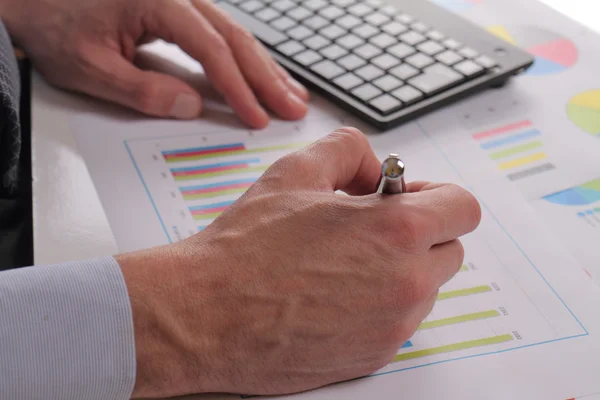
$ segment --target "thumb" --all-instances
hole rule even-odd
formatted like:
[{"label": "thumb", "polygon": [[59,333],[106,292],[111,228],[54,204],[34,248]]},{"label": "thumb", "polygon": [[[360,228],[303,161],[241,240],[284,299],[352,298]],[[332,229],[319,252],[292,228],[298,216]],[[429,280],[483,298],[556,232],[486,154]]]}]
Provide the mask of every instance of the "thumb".
[{"label": "thumb", "polygon": [[311,187],[321,190],[333,191],[341,190],[351,195],[365,195],[375,193],[381,172],[381,164],[371,147],[365,135],[356,128],[348,127],[342,127],[305,148],[287,157],[279,166],[282,176],[289,171],[293,171],[293,181],[296,186]]},{"label": "thumb", "polygon": [[178,119],[192,119],[199,116],[202,108],[202,100],[197,91],[183,81],[168,75],[152,71],[145,71],[138,68],[118,53],[108,49],[103,48],[95,53],[94,59],[90,61],[93,67],[92,76],[82,82],[83,90],[89,94],[133,109],[145,114],[158,117],[168,117]]}]

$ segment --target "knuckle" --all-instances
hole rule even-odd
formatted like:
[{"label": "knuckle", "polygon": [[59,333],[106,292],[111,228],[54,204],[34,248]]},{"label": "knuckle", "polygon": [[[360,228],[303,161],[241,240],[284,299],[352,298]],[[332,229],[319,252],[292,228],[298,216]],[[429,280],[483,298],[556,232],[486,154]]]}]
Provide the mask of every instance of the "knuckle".
[{"label": "knuckle", "polygon": [[147,113],[151,113],[156,112],[156,104],[159,94],[160,88],[152,82],[146,81],[139,85],[135,91],[135,98],[139,105],[140,111]]},{"label": "knuckle", "polygon": [[393,244],[403,249],[410,251],[415,251],[423,248],[427,240],[428,234],[427,224],[421,218],[418,213],[410,213],[404,212],[395,216],[387,215],[385,218],[388,231],[390,231],[389,236],[392,240]]},{"label": "knuckle", "polygon": [[411,307],[422,303],[430,297],[434,289],[431,280],[426,273],[423,272],[419,269],[415,269],[409,274],[404,276],[401,282],[397,282],[401,290],[398,291],[398,302],[405,307]]},{"label": "knuckle", "polygon": [[482,216],[482,210],[479,202],[475,196],[470,192],[460,186],[456,184],[450,184],[449,189],[455,194],[455,198],[462,203],[463,203],[464,207],[463,207],[466,215],[464,215],[470,223],[471,227],[474,229],[478,226],[481,220]]},{"label": "knuckle", "polygon": [[254,45],[257,42],[253,34],[238,23],[232,22],[231,25],[231,38],[238,44],[242,46]]}]

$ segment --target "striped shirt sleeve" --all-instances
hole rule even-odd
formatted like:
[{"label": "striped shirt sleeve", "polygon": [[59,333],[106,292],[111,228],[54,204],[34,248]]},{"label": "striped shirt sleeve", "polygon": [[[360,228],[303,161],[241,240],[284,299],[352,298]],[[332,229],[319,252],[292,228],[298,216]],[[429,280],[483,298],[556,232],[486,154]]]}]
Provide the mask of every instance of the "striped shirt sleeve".
[{"label": "striped shirt sleeve", "polygon": [[130,398],[135,381],[135,349],[132,313],[127,290],[119,264],[111,257],[54,265],[38,266],[0,272],[0,399],[89,400],[124,400]]}]

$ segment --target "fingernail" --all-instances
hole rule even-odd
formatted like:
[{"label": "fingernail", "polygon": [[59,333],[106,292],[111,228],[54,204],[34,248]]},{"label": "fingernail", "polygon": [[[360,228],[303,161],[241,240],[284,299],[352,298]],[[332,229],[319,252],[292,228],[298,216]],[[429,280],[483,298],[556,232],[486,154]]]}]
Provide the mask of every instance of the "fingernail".
[{"label": "fingernail", "polygon": [[200,112],[201,105],[198,99],[194,96],[190,94],[184,93],[179,95],[178,95],[170,111],[170,116],[174,118],[181,119],[190,119],[198,116]]},{"label": "fingernail", "polygon": [[293,107],[298,108],[300,107],[304,109],[306,108],[306,103],[302,100],[294,93],[290,91],[289,93],[288,91],[288,97]]}]

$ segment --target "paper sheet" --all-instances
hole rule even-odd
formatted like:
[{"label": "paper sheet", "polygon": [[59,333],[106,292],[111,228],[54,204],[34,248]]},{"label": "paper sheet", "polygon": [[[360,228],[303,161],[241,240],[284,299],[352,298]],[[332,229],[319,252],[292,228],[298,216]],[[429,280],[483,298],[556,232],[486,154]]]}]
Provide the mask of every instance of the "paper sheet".
[{"label": "paper sheet", "polygon": [[[476,232],[465,237],[465,267],[442,289],[439,301],[416,334],[398,352],[398,359],[372,376],[293,396],[302,399],[422,398],[427,399],[545,399],[592,398],[600,392],[600,321],[597,310],[600,290],[585,271],[600,277],[599,253],[590,245],[599,238],[598,200],[587,191],[554,194],[592,182],[599,174],[600,128],[593,110],[600,109],[600,97],[594,90],[597,37],[537,3],[510,1],[471,2],[438,0],[506,37],[541,54],[535,69],[504,88],[482,93],[390,131],[378,133],[316,96],[309,115],[302,123],[274,121],[268,129],[251,132],[226,111],[212,105],[202,121],[181,122],[150,120],[95,104],[71,122],[122,252],[174,242],[202,230],[230,204],[278,157],[321,137],[342,124],[361,127],[381,159],[391,152],[399,153],[407,165],[408,179],[454,182],[474,192],[484,207],[483,222]],[[567,49],[567,59],[556,59],[551,46]],[[586,198],[587,204],[561,204],[578,195]],[[200,70],[193,62],[184,60],[189,75]],[[170,47],[162,47],[164,54],[182,56]],[[543,26],[531,26],[531,12]]]}]

